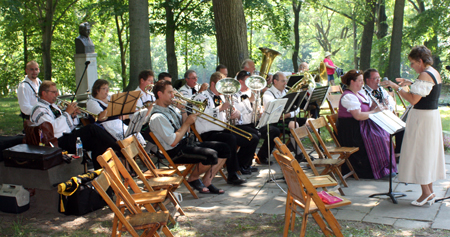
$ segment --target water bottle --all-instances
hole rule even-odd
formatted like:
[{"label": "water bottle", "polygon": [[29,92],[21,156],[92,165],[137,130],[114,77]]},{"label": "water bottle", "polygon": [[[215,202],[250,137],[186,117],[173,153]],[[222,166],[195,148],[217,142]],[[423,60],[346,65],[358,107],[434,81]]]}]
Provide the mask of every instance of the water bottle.
[{"label": "water bottle", "polygon": [[83,145],[81,140],[80,137],[77,137],[76,146],[76,155],[80,157],[83,157]]}]

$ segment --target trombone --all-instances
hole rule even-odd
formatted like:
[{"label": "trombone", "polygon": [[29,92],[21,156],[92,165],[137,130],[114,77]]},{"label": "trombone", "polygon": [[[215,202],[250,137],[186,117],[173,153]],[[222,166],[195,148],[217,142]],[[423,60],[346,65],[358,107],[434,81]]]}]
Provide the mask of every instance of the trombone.
[{"label": "trombone", "polygon": [[[98,119],[98,115],[86,110],[87,109],[80,108],[82,107],[77,106],[78,111],[79,110],[83,113],[89,115],[91,115],[95,120],[96,122]],[[57,98],[57,104],[63,105],[67,107],[67,106],[72,103],[67,101],[66,101],[59,98]]]},{"label": "trombone", "polygon": [[[237,127],[222,121],[207,114],[202,111],[204,111],[206,107],[208,102],[206,98],[203,102],[202,102],[191,100],[183,96],[178,92],[176,92],[174,96],[181,100],[185,101],[186,103],[186,104],[183,103],[179,101],[174,100],[174,102],[185,106],[186,107],[191,109],[201,114],[201,118],[205,120],[221,127],[228,130],[249,140],[249,142],[252,138],[252,134],[248,132]],[[187,103],[191,104],[197,107],[199,109],[197,109],[192,106],[187,105]],[[210,118],[212,119],[207,119],[206,117]]]}]

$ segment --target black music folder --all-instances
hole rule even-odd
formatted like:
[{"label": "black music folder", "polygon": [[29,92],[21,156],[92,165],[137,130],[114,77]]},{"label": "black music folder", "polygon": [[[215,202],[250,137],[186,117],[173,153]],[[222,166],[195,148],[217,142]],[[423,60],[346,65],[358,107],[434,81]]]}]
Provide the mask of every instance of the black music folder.
[{"label": "black music folder", "polygon": [[306,95],[307,91],[300,91],[302,92],[289,93],[282,97],[288,99],[284,108],[283,113],[284,114],[297,110],[304,99]]},{"label": "black music folder", "polygon": [[112,95],[107,108],[107,117],[123,115],[130,114],[134,113],[136,110],[136,104],[141,95],[141,91],[137,90],[139,91],[131,91],[119,93]]},{"label": "black music folder", "polygon": [[379,112],[375,113],[369,115],[369,119],[370,119],[387,132],[392,135],[405,129],[406,123],[401,120],[401,119],[391,112],[389,111],[384,110]]},{"label": "black music folder", "polygon": [[294,85],[299,81],[303,79],[304,75],[294,75],[290,76],[288,81],[287,84],[288,87],[292,87]]},{"label": "black music folder", "polygon": [[323,87],[318,87],[314,89],[312,93],[307,100],[304,107],[303,106],[303,110],[307,110],[309,104],[314,104],[312,103],[316,102],[318,108],[320,108],[325,100],[328,93],[330,87],[328,86],[321,86]]}]

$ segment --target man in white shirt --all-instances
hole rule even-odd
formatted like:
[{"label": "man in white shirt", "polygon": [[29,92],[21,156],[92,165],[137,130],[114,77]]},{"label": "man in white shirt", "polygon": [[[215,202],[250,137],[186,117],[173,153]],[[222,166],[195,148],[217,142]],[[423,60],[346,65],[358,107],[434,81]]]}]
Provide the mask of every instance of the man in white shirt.
[{"label": "man in white shirt", "polygon": [[[364,94],[370,93],[373,97],[377,99],[380,105],[385,107],[391,111],[394,111],[395,107],[395,103],[396,104],[394,100],[385,89],[379,85],[380,83],[381,78],[378,71],[376,69],[370,68],[365,71],[363,75],[365,84],[363,88],[363,90],[365,90]],[[371,99],[369,103],[374,103]]]},{"label": "man in white shirt", "polygon": [[[236,171],[240,171],[244,174],[251,174],[251,169],[247,172],[243,171],[244,167],[248,167],[252,160],[258,143],[258,139],[255,133],[250,141],[242,136],[230,132],[217,124],[224,126],[227,126],[217,121],[216,124],[199,117],[195,123],[196,129],[201,136],[203,141],[217,141],[226,143],[230,147],[231,155],[229,159],[227,159],[228,183],[238,185],[246,182],[245,180],[240,178]],[[210,82],[210,88],[194,97],[194,100],[204,102],[206,99],[207,103],[204,113],[213,117],[223,122],[229,122],[227,116],[227,112],[231,105],[226,101],[225,97],[218,92],[215,84],[225,77],[222,73],[216,72],[211,75]],[[235,110],[231,115],[231,119],[237,119],[240,115],[239,111]],[[240,146],[239,152],[237,152],[237,146]],[[208,120],[212,120],[211,118],[207,118]]]},{"label": "man in white shirt", "polygon": [[38,99],[38,91],[41,81],[38,77],[40,71],[38,63],[35,61],[29,61],[26,66],[26,74],[25,78],[19,85],[17,91],[17,95],[21,112],[21,116],[26,119],[29,119],[33,106],[37,103]]},{"label": "man in white shirt", "polygon": [[226,77],[224,78],[228,77],[228,71],[226,66],[222,64],[219,64],[216,68],[216,72],[219,72],[221,73]]},{"label": "man in white shirt", "polygon": [[[269,152],[268,147],[268,143],[270,140],[270,145],[271,151],[275,145],[273,139],[280,135],[280,130],[276,126],[270,125],[269,128],[269,139],[267,139],[267,126],[263,126],[258,130],[255,128],[257,124],[253,124],[252,119],[255,113],[259,113],[254,111],[255,95],[245,83],[248,78],[250,77],[250,73],[244,70],[238,73],[237,78],[241,85],[241,89],[237,93],[233,95],[236,109],[240,111],[241,115],[237,123],[237,127],[249,132],[253,134],[258,134],[258,138],[262,138],[264,141],[258,152],[257,156],[262,164],[269,164],[268,158],[271,152]],[[261,108],[262,104],[259,104],[257,108]]]},{"label": "man in white shirt", "polygon": [[193,70],[188,70],[184,75],[185,80],[186,84],[179,89],[179,92],[185,97],[189,99],[193,98],[196,95],[204,91],[208,88],[208,84],[204,83],[200,86],[197,82],[198,78],[196,72]]},{"label": "man in white shirt", "polygon": [[30,120],[33,124],[38,125],[44,122],[49,122],[52,124],[54,135],[58,140],[58,146],[72,154],[75,154],[76,150],[75,144],[78,136],[80,138],[83,144],[83,148],[89,151],[92,151],[92,155],[95,169],[101,168],[96,159],[97,156],[102,154],[110,147],[116,151],[120,151],[120,148],[113,137],[108,134],[105,130],[94,124],[90,124],[79,129],[75,129],[79,122],[77,116],[80,112],[77,108],[77,103],[70,103],[64,112],[62,112],[55,103],[59,94],[55,83],[51,81],[44,81],[39,88],[38,94],[40,98],[36,104],[32,109],[30,116]]},{"label": "man in white shirt", "polygon": [[153,89],[146,86],[153,85],[154,83],[154,73],[153,71],[148,69],[148,70],[141,71],[139,74],[139,85],[136,89],[136,90],[141,92],[141,97],[137,100],[136,104],[136,108],[143,108],[144,106],[150,111],[153,104],[156,99],[153,94],[154,93],[150,90]]}]

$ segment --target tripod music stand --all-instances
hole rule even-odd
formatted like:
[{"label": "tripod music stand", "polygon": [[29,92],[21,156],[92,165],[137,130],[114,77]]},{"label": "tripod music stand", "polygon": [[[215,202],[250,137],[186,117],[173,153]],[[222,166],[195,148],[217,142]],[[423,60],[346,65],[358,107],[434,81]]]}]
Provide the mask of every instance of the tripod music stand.
[{"label": "tripod music stand", "polygon": [[[282,99],[277,99],[269,102],[267,106],[267,109],[266,107],[263,115],[262,115],[258,125],[256,128],[257,129],[261,128],[263,126],[267,126],[267,139],[271,138],[270,137],[269,130],[270,132],[269,125],[269,124],[278,122],[281,115],[282,115],[283,109],[288,99],[284,98],[280,98]],[[270,166],[271,162],[270,147],[270,142],[268,142],[268,149],[269,157],[268,155],[269,172],[269,176],[268,183],[271,179],[271,171]]]},{"label": "tripod music stand", "polygon": [[379,193],[370,195],[369,197],[373,197],[383,195],[390,197],[394,204],[398,204],[396,197],[405,197],[406,194],[395,192],[392,191],[392,164],[393,160],[392,156],[393,156],[391,147],[393,146],[392,139],[393,135],[399,132],[404,130],[406,124],[399,118],[392,113],[384,111],[382,111],[369,115],[369,119],[370,119],[383,129],[390,134],[390,146],[389,150],[390,150],[389,154],[390,158],[389,160],[390,164],[389,169],[390,169],[389,180],[389,188],[388,192],[384,193]]},{"label": "tripod music stand", "polygon": [[[107,113],[106,117],[126,115],[134,113],[136,110],[136,105],[137,101],[140,97],[141,96],[140,91],[130,91],[126,92],[119,93],[112,95],[110,101],[108,102]],[[122,125],[122,134],[125,139],[125,133]]]}]

